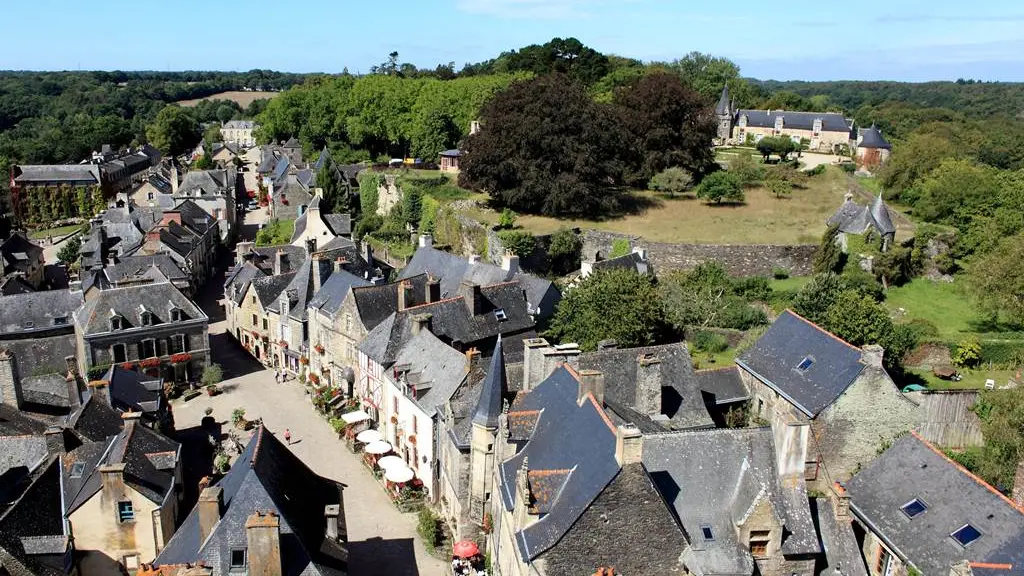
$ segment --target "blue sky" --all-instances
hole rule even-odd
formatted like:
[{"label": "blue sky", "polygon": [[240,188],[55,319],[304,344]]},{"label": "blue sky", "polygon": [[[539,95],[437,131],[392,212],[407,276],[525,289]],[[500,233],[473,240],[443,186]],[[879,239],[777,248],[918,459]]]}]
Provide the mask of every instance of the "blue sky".
[{"label": "blue sky", "polygon": [[863,0],[852,2],[790,0],[786,2],[661,0],[391,0],[385,3],[350,0],[244,0],[227,2],[184,0],[174,2],[107,0],[5,0],[3,33],[0,37],[0,69],[244,70],[262,68],[300,72],[366,71],[396,49],[403,60],[425,67],[453,60],[457,66],[494,56],[504,50],[572,35],[600,51],[648,60],[674,59],[694,50],[728,57],[740,64],[744,75],[758,78],[822,80],[861,79],[925,80],[966,78],[1024,81],[1024,5],[1018,0]]}]

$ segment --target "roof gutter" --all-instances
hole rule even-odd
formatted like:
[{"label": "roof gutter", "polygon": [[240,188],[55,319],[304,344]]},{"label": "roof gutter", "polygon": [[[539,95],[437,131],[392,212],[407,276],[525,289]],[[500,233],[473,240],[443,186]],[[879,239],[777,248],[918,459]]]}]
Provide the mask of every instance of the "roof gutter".
[{"label": "roof gutter", "polygon": [[802,405],[775,384],[755,371],[743,361],[738,358],[733,361],[738,365],[751,374],[760,381],[771,388],[796,407],[807,416],[812,419],[817,416]]}]

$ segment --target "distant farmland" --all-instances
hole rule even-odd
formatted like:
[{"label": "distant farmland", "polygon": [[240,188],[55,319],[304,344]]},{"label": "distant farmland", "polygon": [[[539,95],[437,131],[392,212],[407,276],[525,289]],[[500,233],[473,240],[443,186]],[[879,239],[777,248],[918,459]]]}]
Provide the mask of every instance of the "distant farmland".
[{"label": "distant farmland", "polygon": [[177,104],[186,107],[192,107],[197,105],[201,100],[228,100],[236,102],[243,108],[245,108],[254,101],[260,99],[268,99],[276,97],[281,92],[251,91],[226,91],[209,96],[204,98],[178,101]]}]

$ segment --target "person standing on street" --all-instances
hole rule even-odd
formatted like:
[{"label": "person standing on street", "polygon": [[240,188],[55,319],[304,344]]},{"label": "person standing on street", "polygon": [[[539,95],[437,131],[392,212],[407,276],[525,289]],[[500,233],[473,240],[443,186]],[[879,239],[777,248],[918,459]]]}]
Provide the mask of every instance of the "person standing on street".
[{"label": "person standing on street", "polygon": [[291,436],[290,429],[286,428],[283,435],[287,445],[291,445]]}]

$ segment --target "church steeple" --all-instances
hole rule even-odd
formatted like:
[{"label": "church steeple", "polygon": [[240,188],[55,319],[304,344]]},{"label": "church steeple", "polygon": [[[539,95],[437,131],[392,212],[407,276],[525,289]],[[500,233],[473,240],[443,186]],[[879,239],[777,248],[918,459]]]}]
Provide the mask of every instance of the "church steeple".
[{"label": "church steeple", "polygon": [[480,399],[473,415],[472,424],[494,429],[498,427],[498,417],[501,412],[503,390],[506,388],[505,361],[504,363],[501,335],[499,334],[488,371],[483,381]]},{"label": "church steeple", "polygon": [[715,110],[716,114],[720,116],[731,115],[732,111],[732,104],[729,92],[728,85],[725,85]]}]

